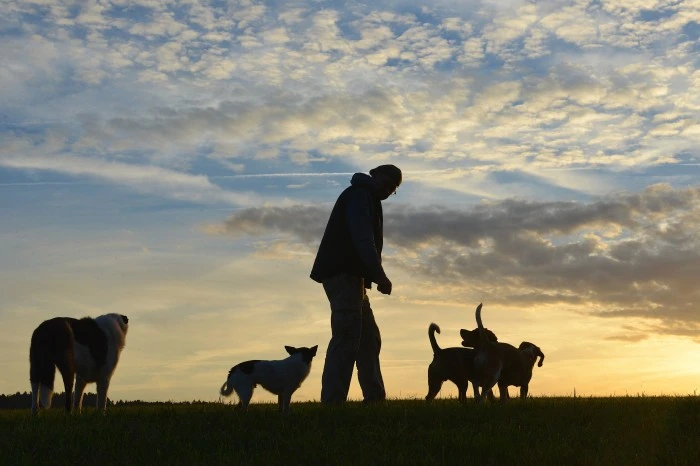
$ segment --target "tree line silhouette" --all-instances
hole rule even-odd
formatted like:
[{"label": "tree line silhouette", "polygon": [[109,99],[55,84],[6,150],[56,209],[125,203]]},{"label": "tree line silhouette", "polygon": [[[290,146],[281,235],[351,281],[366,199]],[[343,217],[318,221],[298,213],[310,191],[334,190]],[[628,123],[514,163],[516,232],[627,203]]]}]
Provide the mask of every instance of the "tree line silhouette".
[{"label": "tree line silhouette", "polygon": [[[0,394],[0,409],[22,409],[31,407],[31,392],[17,392],[14,394],[8,395]],[[65,398],[65,394],[63,392],[54,394],[52,402],[52,409],[64,409]],[[83,397],[83,407],[94,407],[96,404],[97,393],[85,393]],[[110,400],[108,398],[107,405],[109,406],[115,404]]]},{"label": "tree line silhouette", "polygon": [[[0,410],[5,409],[29,409],[31,406],[31,392],[17,392],[9,395],[0,394]],[[210,403],[205,401],[195,400],[188,402],[156,401],[133,400],[127,401],[119,400],[115,401],[108,398],[107,402],[107,406],[132,406],[147,405],[151,406],[158,405],[174,405]],[[64,409],[65,395],[62,391],[61,393],[55,393],[52,400],[52,405],[51,409]],[[88,409],[96,407],[96,393],[85,393],[83,397],[83,409],[88,408]]]}]

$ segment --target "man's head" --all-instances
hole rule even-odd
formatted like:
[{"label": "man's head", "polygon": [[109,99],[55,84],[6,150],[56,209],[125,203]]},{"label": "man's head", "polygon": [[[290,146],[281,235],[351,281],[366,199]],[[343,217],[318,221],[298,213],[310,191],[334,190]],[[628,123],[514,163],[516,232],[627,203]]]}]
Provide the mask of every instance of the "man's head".
[{"label": "man's head", "polygon": [[402,173],[400,169],[394,165],[389,164],[385,165],[381,165],[369,171],[376,184],[380,199],[383,200],[387,199],[390,195],[396,192],[396,190],[400,185],[402,181]]}]

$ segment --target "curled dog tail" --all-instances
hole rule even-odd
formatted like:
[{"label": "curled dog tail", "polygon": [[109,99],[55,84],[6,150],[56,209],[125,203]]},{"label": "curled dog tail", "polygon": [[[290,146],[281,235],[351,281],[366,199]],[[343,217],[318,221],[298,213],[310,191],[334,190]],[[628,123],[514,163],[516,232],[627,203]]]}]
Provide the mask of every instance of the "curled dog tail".
[{"label": "curled dog tail", "polygon": [[220,391],[220,395],[227,397],[231,395],[233,391],[233,387],[232,386],[228,384],[228,380],[221,386]]},{"label": "curled dog tail", "polygon": [[481,315],[482,303],[481,303],[477,306],[476,311],[476,320],[478,327],[479,334],[481,342],[484,344],[488,343],[488,338],[484,330],[483,323],[482,325]]},{"label": "curled dog tail", "polygon": [[435,332],[440,333],[441,333],[440,329],[438,325],[434,323],[431,323],[428,330],[428,334],[432,349],[433,349],[433,353],[436,354],[441,351],[441,349],[437,343],[436,339],[435,338]]},{"label": "curled dog tail", "polygon": [[539,348],[538,349],[537,356],[539,356],[539,358],[538,367],[542,367],[545,356]]}]

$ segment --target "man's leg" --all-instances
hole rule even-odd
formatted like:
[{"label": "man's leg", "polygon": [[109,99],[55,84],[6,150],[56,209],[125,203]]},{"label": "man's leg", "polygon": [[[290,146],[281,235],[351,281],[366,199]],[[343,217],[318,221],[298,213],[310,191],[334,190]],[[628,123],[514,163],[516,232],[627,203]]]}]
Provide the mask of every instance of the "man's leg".
[{"label": "man's leg", "polygon": [[381,348],[381,336],[377,325],[367,296],[365,295],[363,302],[362,315],[362,327],[358,354],[357,358],[358,380],[363,392],[363,397],[365,402],[372,402],[385,400],[386,396],[384,384],[380,366],[379,356]]},{"label": "man's leg", "polygon": [[323,284],[331,306],[331,326],[332,336],[327,350],[322,378],[321,402],[325,403],[338,404],[346,401],[359,348],[362,325],[362,299],[364,295],[364,284],[362,278],[346,275],[340,275],[327,280]]}]

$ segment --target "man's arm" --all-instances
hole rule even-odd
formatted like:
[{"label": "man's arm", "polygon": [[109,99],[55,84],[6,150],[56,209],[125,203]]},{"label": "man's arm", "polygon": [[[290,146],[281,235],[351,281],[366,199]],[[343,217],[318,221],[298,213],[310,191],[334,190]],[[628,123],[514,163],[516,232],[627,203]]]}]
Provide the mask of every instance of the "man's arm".
[{"label": "man's arm", "polygon": [[383,284],[390,283],[383,269],[378,251],[375,243],[371,211],[372,208],[370,196],[364,189],[357,189],[351,192],[347,200],[346,213],[346,220],[356,249],[361,259],[365,264],[370,272],[372,281],[378,284]]}]

